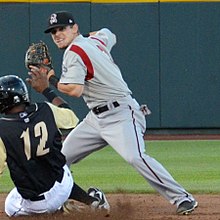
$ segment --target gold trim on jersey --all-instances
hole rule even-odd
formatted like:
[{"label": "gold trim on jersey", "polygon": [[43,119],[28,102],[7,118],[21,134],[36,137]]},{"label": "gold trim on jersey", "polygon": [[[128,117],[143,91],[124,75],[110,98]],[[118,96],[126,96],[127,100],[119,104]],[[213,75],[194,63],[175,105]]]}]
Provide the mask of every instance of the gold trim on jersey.
[{"label": "gold trim on jersey", "polygon": [[0,175],[3,173],[4,169],[6,166],[6,151],[5,146],[1,138],[0,139]]},{"label": "gold trim on jersey", "polygon": [[48,102],[47,103],[53,112],[57,127],[61,129],[70,129],[74,128],[78,124],[79,120],[77,116],[75,114],[71,109],[58,107]]}]

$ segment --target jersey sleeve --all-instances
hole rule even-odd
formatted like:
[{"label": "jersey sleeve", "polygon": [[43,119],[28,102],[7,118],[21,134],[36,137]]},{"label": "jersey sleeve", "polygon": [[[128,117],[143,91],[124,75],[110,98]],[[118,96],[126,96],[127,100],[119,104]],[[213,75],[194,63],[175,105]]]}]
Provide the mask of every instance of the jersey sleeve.
[{"label": "jersey sleeve", "polygon": [[65,108],[58,107],[52,104],[47,102],[47,103],[50,107],[54,115],[55,120],[56,124],[59,129],[70,129],[74,128],[78,124],[79,120],[78,118],[72,110]]},{"label": "jersey sleeve", "polygon": [[6,153],[5,146],[1,138],[0,139],[0,176],[2,174],[6,165]]},{"label": "jersey sleeve", "polygon": [[106,46],[106,47],[109,51],[110,52],[112,48],[116,43],[116,35],[112,33],[109,29],[105,28],[100,29],[102,30],[97,31],[97,32],[94,36],[100,39]]},{"label": "jersey sleeve", "polygon": [[[64,55],[62,67],[63,70],[60,79],[59,83],[72,83],[79,84],[83,85],[87,72],[86,66],[82,60],[79,55],[69,50],[66,50]],[[73,73],[75,74],[72,74]]]}]

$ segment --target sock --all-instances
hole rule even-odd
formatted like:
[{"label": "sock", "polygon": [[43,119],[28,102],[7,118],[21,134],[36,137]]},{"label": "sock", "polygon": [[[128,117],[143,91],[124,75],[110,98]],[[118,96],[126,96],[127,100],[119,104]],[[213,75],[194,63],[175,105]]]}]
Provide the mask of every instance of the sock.
[{"label": "sock", "polygon": [[96,201],[97,201],[99,200],[91,196],[90,197],[86,191],[85,191],[79,186],[75,183],[74,184],[72,188],[71,195],[70,193],[69,199],[73,199],[75,200],[86,204],[89,205],[93,202]]}]

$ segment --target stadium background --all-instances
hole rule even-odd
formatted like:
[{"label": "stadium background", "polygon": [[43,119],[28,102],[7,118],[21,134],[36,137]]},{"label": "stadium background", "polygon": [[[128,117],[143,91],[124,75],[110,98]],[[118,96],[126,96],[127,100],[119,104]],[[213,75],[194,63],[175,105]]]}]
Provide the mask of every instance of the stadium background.
[{"label": "stadium background", "polygon": [[[48,35],[43,33],[48,15],[56,10],[71,10],[75,15],[76,21],[79,25],[82,33],[98,29],[102,27],[109,27],[118,36],[118,43],[112,50],[113,55],[131,89],[140,103],[147,103],[152,111],[152,115],[148,119],[149,132],[176,133],[219,133],[219,104],[220,78],[219,73],[220,65],[219,61],[220,45],[219,37],[220,27],[220,6],[219,1],[212,0],[202,1],[166,1],[160,0],[138,1],[98,1],[38,1],[0,0],[0,26],[1,30],[0,39],[0,55],[1,59],[0,68],[0,75],[15,74],[19,75],[24,79],[28,76],[24,64],[24,54],[30,43],[42,40],[48,44],[53,58],[55,68],[59,74],[61,62],[62,52],[58,51]],[[111,219],[168,219],[183,220],[184,216],[175,216],[175,207],[170,207],[166,200],[156,194],[151,194],[152,188],[117,155],[112,149],[107,149],[93,154],[83,161],[73,167],[76,181],[86,189],[90,183],[100,187],[106,192],[112,208]],[[219,180],[219,135],[215,135],[216,140],[209,140],[210,137],[204,136],[202,141],[173,141],[148,141],[147,151],[162,163],[186,189],[195,194],[195,198],[199,201],[199,207],[193,215],[193,220],[220,219]],[[0,178],[0,219],[8,220],[4,211],[4,202],[6,194],[13,186],[7,169]],[[70,101],[81,120],[88,110],[81,99],[75,99],[65,96]],[[32,101],[40,101],[44,99],[30,90]],[[48,219],[49,217],[29,217],[34,220]],[[81,218],[77,215],[77,219],[85,219],[84,212]],[[70,219],[69,216],[60,216],[64,219]],[[136,194],[137,190],[145,194]],[[94,219],[92,215],[86,219]],[[186,135],[180,137],[185,139]],[[151,140],[151,136],[147,136]]]},{"label": "stadium background", "polygon": [[[101,0],[89,1],[32,1],[9,0],[0,2],[0,26],[1,30],[0,39],[0,55],[1,59],[0,70],[0,75],[15,74],[19,75],[24,79],[28,76],[24,64],[24,54],[30,43],[42,40],[47,43],[50,49],[56,71],[59,77],[60,72],[62,52],[58,50],[52,41],[50,36],[43,33],[46,24],[46,20],[51,13],[58,10],[68,10],[73,12],[76,21],[80,26],[81,33],[86,33],[104,27],[110,28],[117,36],[118,43],[112,50],[113,57],[121,69],[124,77],[137,100],[141,103],[147,103],[152,112],[148,119],[148,129],[153,130],[176,130],[187,129],[191,132],[195,129],[218,133],[220,122],[219,110],[220,106],[219,98],[220,84],[220,64],[219,60],[220,54],[220,3],[216,1],[173,1],[139,0],[133,1]],[[65,96],[81,120],[88,111],[82,99],[75,99]],[[30,91],[32,100],[35,101],[42,100],[42,96]]]}]

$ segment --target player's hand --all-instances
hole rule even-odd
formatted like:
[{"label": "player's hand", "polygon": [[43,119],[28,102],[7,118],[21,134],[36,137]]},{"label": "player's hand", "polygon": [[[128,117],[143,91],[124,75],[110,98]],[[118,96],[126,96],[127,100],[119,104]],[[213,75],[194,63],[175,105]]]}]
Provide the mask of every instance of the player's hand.
[{"label": "player's hand", "polygon": [[50,77],[54,75],[55,77],[55,71],[52,69],[51,68],[48,72],[48,69],[42,65],[40,66],[36,66],[30,65],[29,68],[30,66],[30,70],[32,73],[39,74],[37,73],[42,74],[46,74],[47,76],[48,81]]},{"label": "player's hand", "polygon": [[41,68],[30,66],[32,71],[30,72],[28,72],[28,74],[30,77],[31,78],[27,78],[26,81],[30,84],[32,88],[36,90],[37,92],[42,93],[45,89],[49,87],[49,83],[47,73],[47,71],[41,70]]},{"label": "player's hand", "polygon": [[30,72],[34,73],[45,74],[47,75],[50,71],[48,73],[48,69],[42,65],[38,66],[40,65],[37,66],[31,65],[28,67],[30,68]]}]

